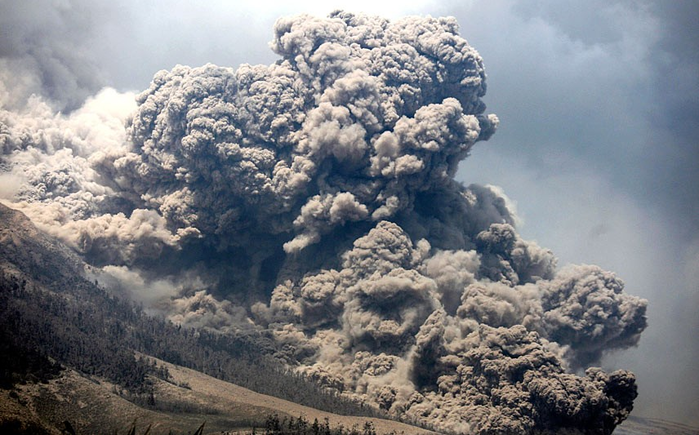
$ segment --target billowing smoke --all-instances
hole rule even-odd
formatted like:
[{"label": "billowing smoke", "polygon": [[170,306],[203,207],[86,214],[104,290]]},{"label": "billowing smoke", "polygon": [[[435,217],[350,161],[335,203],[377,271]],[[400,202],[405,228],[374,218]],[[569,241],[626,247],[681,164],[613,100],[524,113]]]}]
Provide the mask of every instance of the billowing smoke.
[{"label": "billowing smoke", "polygon": [[572,433],[608,433],[631,412],[636,391],[634,375],[623,370],[608,374],[592,366],[608,351],[636,345],[646,323],[646,301],[623,293],[623,282],[612,273],[587,265],[558,269],[553,253],[517,235],[515,214],[499,189],[488,186],[463,186],[453,179],[459,165],[477,141],[487,140],[498,126],[497,116],[484,113],[485,74],[480,56],[460,35],[453,18],[408,18],[397,21],[336,11],[328,18],[301,16],[279,19],[271,47],[281,58],[270,66],[243,65],[238,70],[210,65],[197,68],[182,66],[156,74],[149,89],[134,98],[106,89],[67,116],[57,115],[39,98],[32,98],[21,111],[0,111],[0,145],[4,199],[30,216],[38,226],[66,242],[97,268],[98,279],[112,288],[121,288],[181,324],[226,331],[238,328],[265,328],[278,342],[278,356],[296,370],[341,393],[364,400],[393,414],[431,423],[440,429],[468,433],[545,433],[567,428]]},{"label": "billowing smoke", "polygon": [[52,107],[62,110],[72,110],[78,108],[86,98],[99,90],[103,77],[88,55],[90,43],[96,39],[92,21],[95,17],[112,15],[118,10],[118,6],[86,0],[77,0],[54,2],[50,5],[41,1],[29,0],[20,2],[3,1],[0,17],[0,97],[4,106],[21,107],[30,94],[39,93],[49,97]]}]

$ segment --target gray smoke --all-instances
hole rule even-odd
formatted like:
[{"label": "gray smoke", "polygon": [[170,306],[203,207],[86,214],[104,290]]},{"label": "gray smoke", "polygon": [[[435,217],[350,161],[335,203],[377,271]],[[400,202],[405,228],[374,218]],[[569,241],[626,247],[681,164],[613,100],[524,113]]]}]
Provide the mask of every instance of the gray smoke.
[{"label": "gray smoke", "polygon": [[112,5],[84,0],[57,1],[52,4],[35,0],[18,2],[2,1],[0,19],[0,85],[0,95],[4,94],[3,105],[11,105],[15,108],[21,107],[32,93],[44,95],[55,109],[66,111],[77,109],[85,99],[100,89],[103,79],[98,68],[90,59],[89,52],[90,42],[99,37],[92,27],[94,17],[112,14],[119,8]]},{"label": "gray smoke", "polygon": [[622,280],[594,266],[572,266],[559,270],[552,252],[519,237],[508,199],[495,187],[457,184],[453,175],[476,142],[488,139],[498,126],[497,116],[484,113],[485,77],[481,56],[460,37],[454,18],[408,18],[392,22],[381,18],[335,11],[329,18],[302,16],[279,19],[270,46],[280,57],[274,65],[242,66],[238,70],[210,65],[197,68],[182,66],[156,74],[149,89],[134,98],[106,89],[69,115],[56,115],[37,97],[18,112],[4,100],[0,121],[2,195],[11,205],[24,211],[44,230],[63,240],[99,269],[95,274],[112,288],[121,288],[182,325],[226,331],[238,328],[265,328],[279,344],[279,359],[326,386],[394,413],[430,423],[439,429],[467,433],[545,433],[567,428],[573,433],[608,433],[630,413],[636,393],[635,377],[624,370],[608,374],[591,367],[605,352],[636,345],[646,323],[646,301],[624,293]]}]

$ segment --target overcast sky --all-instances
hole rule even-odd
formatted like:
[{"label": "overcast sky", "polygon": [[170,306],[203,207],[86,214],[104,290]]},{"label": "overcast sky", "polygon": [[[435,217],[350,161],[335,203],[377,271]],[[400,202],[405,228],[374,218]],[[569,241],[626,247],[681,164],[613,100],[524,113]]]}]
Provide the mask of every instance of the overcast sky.
[{"label": "overcast sky", "polygon": [[501,128],[489,142],[479,143],[456,177],[465,183],[487,183],[501,186],[518,207],[521,235],[553,250],[563,263],[593,263],[616,272],[627,282],[626,292],[649,299],[649,325],[638,348],[608,356],[605,369],[628,368],[638,375],[640,393],[634,413],[699,425],[699,377],[695,374],[699,355],[699,120],[699,34],[695,19],[699,14],[699,1],[508,1],[486,0],[387,2],[366,1],[280,2],[268,0],[225,2],[164,1],[0,0],[0,89],[21,88],[53,98],[64,111],[79,106],[82,100],[105,86],[137,91],[144,90],[155,72],[181,64],[195,66],[210,62],[225,66],[274,62],[277,58],[268,47],[274,21],[280,16],[305,12],[324,15],[336,8],[374,13],[394,19],[407,14],[454,15],[459,20],[462,35],[483,55],[488,75],[487,111],[499,115]]}]

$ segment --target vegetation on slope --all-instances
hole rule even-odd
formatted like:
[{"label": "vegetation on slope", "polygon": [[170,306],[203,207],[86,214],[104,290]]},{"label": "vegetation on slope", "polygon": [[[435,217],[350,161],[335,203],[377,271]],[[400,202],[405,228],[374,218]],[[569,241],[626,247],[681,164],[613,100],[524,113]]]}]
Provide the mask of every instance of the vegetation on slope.
[{"label": "vegetation on slope", "polygon": [[149,375],[167,379],[168,374],[144,358],[134,357],[134,350],[264,393],[316,408],[348,415],[377,415],[378,411],[328,392],[307,379],[288,371],[272,355],[272,341],[258,334],[225,335],[204,331],[180,328],[163,319],[148,316],[138,306],[109,294],[96,284],[82,277],[82,265],[66,248],[41,233],[20,213],[0,205],[0,351],[0,381],[5,389],[17,382],[29,380],[46,380],[56,373],[58,364],[73,368],[82,373],[106,378],[121,388],[125,394],[154,405],[155,399]]}]

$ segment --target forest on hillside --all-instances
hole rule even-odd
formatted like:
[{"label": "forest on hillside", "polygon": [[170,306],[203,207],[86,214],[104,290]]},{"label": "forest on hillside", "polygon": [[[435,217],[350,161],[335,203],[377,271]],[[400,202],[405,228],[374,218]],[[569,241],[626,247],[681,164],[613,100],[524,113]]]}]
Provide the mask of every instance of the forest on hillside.
[{"label": "forest on hillside", "polygon": [[45,381],[59,374],[61,366],[72,368],[84,374],[104,378],[117,385],[123,395],[141,404],[155,406],[157,401],[149,377],[153,376],[168,380],[167,369],[157,367],[150,359],[135,356],[135,351],[195,370],[258,392],[275,396],[318,409],[346,415],[383,416],[380,411],[325,390],[311,381],[286,369],[274,356],[274,346],[269,338],[248,332],[235,335],[179,327],[164,319],[147,315],[139,306],[109,294],[93,282],[58,270],[44,269],[52,276],[24,276],[2,269],[0,273],[0,388],[9,389],[18,382]]}]

